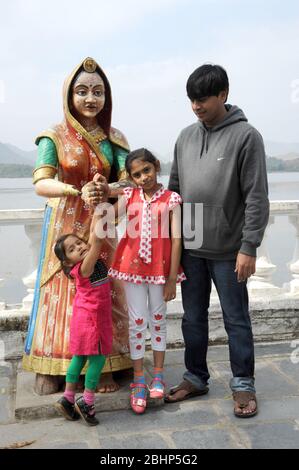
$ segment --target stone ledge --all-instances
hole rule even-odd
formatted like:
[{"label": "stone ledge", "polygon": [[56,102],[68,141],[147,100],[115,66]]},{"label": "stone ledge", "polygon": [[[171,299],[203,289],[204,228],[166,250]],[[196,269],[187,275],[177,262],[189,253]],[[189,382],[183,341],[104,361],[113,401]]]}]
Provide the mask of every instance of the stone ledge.
[{"label": "stone ledge", "polygon": [[[34,390],[35,373],[21,372],[18,376],[18,381],[17,398],[15,414],[16,420],[31,421],[31,420],[56,418],[60,416],[54,405],[61,396],[62,392],[54,394],[42,396],[37,395]],[[122,373],[118,379],[121,389],[114,393],[106,394],[96,393],[95,407],[97,412],[117,411],[130,409],[130,384],[132,381],[132,371],[130,370],[127,374]],[[153,399],[148,399],[147,403],[149,408],[155,408],[163,405],[163,400]],[[150,370],[147,370],[148,361],[145,359],[145,373],[148,384],[151,379],[151,375]]]},{"label": "stone ledge", "polygon": [[[299,337],[299,299],[276,298],[268,300],[257,300],[251,301],[250,305],[251,319],[253,327],[254,337],[256,342],[264,342],[286,340],[294,339]],[[8,309],[0,312],[0,340],[4,346],[4,355],[6,360],[16,360],[22,358],[25,338],[27,333],[29,317],[29,313],[21,311],[17,309]],[[167,316],[168,322],[168,335],[167,348],[172,349],[179,347],[183,347],[183,342],[181,330],[181,323],[183,312],[182,302],[176,300],[169,303]],[[223,344],[227,342],[227,335],[224,329],[222,312],[218,301],[214,297],[211,301],[209,320],[210,326],[210,344]]]},{"label": "stone ledge", "polygon": [[[254,299],[250,300],[249,307],[251,314],[259,313],[264,314],[267,312],[271,313],[280,312],[297,312],[297,315],[299,315],[299,298],[288,298],[282,295],[283,296],[277,296],[274,298],[266,300],[262,299]],[[183,307],[181,301],[175,300],[168,304],[167,315],[170,319],[172,317],[176,318],[183,315]],[[222,315],[221,310],[220,304],[218,299],[212,296],[209,309],[210,314],[217,313]]]},{"label": "stone ledge", "polygon": [[0,346],[1,360],[8,361],[14,361],[19,360],[23,356],[24,350],[24,346],[27,332],[22,331],[0,331],[0,341],[1,345]]},{"label": "stone ledge", "polygon": [[0,339],[2,332],[7,331],[20,331],[27,332],[30,314],[27,312],[19,311],[21,310],[15,308],[11,309],[7,308],[7,309],[0,311]]},{"label": "stone ledge", "polygon": [[[276,315],[280,317],[282,314],[286,316],[297,314],[299,318],[299,298],[289,298],[283,295],[266,300],[262,299],[251,299],[249,306],[251,314],[255,316],[259,314],[263,315],[267,314]],[[30,313],[27,311],[22,311],[16,306],[8,307],[0,312],[0,331],[23,331],[27,332]],[[183,311],[182,301],[178,299],[168,303],[167,310],[167,316],[169,319],[182,317]],[[220,305],[218,298],[212,297],[210,304],[209,311],[211,315],[215,314],[222,315]]]}]

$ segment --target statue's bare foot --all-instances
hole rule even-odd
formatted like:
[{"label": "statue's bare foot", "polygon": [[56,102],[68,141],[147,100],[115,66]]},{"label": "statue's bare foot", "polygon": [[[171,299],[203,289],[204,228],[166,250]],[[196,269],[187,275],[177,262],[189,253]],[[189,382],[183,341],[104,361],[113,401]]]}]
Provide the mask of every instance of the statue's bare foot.
[{"label": "statue's bare foot", "polygon": [[112,373],[106,373],[101,376],[100,381],[97,388],[97,392],[104,393],[110,393],[118,391],[121,387],[115,382],[113,378]]}]

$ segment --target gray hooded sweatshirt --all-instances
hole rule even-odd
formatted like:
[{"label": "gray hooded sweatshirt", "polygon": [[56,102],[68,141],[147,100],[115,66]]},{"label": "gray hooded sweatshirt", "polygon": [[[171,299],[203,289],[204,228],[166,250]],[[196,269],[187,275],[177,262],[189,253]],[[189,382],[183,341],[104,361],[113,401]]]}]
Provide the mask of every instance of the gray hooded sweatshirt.
[{"label": "gray hooded sweatshirt", "polygon": [[[236,106],[226,105],[227,113],[223,120],[213,128],[207,128],[200,121],[184,129],[179,136],[176,143],[173,163],[170,176],[169,189],[178,192],[182,197],[184,203],[202,203],[203,211],[203,217],[199,225],[195,217],[195,231],[202,230],[203,241],[200,247],[191,248],[190,253],[204,258],[224,260],[234,259],[239,252],[252,256],[256,256],[256,249],[261,244],[265,229],[268,223],[269,211],[268,188],[264,144],[261,136],[257,130],[249,124],[242,110]],[[186,206],[183,210],[184,225],[187,217]],[[183,232],[184,248],[188,248],[187,240]]]}]

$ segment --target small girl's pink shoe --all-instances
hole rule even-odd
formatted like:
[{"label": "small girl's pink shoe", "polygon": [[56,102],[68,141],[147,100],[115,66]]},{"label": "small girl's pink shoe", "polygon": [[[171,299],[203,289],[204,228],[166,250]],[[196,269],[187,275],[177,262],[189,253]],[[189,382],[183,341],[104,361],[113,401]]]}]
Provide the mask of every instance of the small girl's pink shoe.
[{"label": "small girl's pink shoe", "polygon": [[165,384],[160,378],[156,377],[154,377],[149,387],[150,398],[159,399],[160,399],[164,398],[165,392]]},{"label": "small girl's pink shoe", "polygon": [[[130,402],[132,410],[137,414],[141,414],[145,412],[146,407],[147,403],[146,398],[147,394],[146,392],[147,388],[145,384],[141,383],[132,383],[130,386],[132,390],[131,391]],[[144,398],[134,396],[138,393],[138,394],[142,393],[143,389],[145,389],[144,396]]]}]

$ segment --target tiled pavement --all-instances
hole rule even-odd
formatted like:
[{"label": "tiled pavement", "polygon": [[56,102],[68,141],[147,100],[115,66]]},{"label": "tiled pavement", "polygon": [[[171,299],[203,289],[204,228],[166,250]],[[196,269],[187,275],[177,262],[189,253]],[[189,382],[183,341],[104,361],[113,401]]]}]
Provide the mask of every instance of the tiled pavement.
[{"label": "tiled pavement", "polygon": [[[98,414],[100,425],[95,428],[86,427],[81,421],[73,423],[60,418],[29,420],[0,426],[0,448],[19,441],[35,441],[24,448],[72,449],[218,449],[299,448],[299,341],[256,345],[256,382],[259,404],[259,412],[256,417],[249,419],[239,419],[233,416],[233,405],[229,388],[230,370],[228,359],[228,349],[224,346],[212,346],[209,351],[209,364],[211,376],[209,395],[172,405],[167,404],[149,408],[144,416],[136,416],[128,407],[128,394],[127,387],[116,393],[108,396],[98,395],[97,403],[105,402],[104,409],[113,411],[103,411]],[[183,370],[183,350],[169,350],[167,354],[165,379],[169,386],[175,385],[181,378]],[[151,370],[151,355],[147,355],[147,369]],[[37,397],[33,397],[37,408]],[[118,409],[113,409],[118,401]],[[30,408],[28,401],[25,407]]]}]

